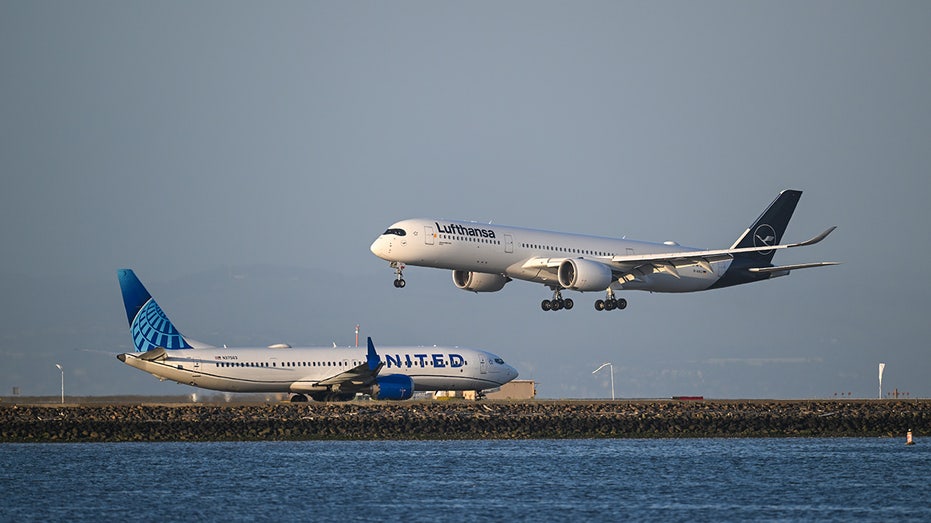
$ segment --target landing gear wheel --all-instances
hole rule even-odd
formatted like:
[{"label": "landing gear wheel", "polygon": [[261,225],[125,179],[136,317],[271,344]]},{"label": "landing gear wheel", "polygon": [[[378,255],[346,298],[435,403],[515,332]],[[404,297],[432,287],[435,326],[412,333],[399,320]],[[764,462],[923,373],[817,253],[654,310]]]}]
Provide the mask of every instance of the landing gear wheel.
[{"label": "landing gear wheel", "polygon": [[543,311],[550,311],[552,307],[550,301],[548,300],[543,300],[541,303],[541,307]]},{"label": "landing gear wheel", "polygon": [[397,288],[404,288],[406,285],[406,281],[403,279],[396,279],[394,282],[394,286]]},{"label": "landing gear wheel", "polygon": [[617,300],[617,308],[620,310],[624,310],[627,306],[627,300],[623,298],[621,298]]},{"label": "landing gear wheel", "polygon": [[609,311],[614,310],[617,306],[617,301],[613,299],[610,299],[605,302],[605,310]]},{"label": "landing gear wheel", "polygon": [[308,401],[307,397],[302,394],[295,394],[290,398],[290,402],[299,403],[305,403]]},{"label": "landing gear wheel", "polygon": [[594,306],[595,310],[600,311],[604,311],[605,309],[605,302],[606,301],[599,299],[595,301]]},{"label": "landing gear wheel", "polygon": [[569,310],[573,308],[574,304],[573,300],[570,298],[568,298],[564,300],[563,305],[566,310]]}]

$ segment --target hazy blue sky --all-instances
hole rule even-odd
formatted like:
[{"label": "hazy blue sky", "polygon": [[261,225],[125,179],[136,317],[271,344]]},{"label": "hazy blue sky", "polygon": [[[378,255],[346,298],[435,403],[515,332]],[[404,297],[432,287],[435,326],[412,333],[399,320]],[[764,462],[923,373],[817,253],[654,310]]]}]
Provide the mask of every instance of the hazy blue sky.
[{"label": "hazy blue sky", "polygon": [[[0,394],[56,394],[62,362],[69,394],[186,394],[191,388],[162,382],[120,363],[112,356],[131,347],[115,270],[132,266],[186,336],[216,344],[351,344],[356,322],[379,343],[464,345],[491,350],[512,363],[546,397],[609,397],[609,374],[590,374],[603,361],[613,362],[618,397],[665,397],[684,394],[736,398],[876,397],[878,362],[886,362],[885,389],[931,396],[929,237],[931,185],[931,5],[927,2],[124,2],[0,2]],[[436,216],[726,248],[784,187],[805,191],[785,239],[799,242],[834,224],[839,229],[821,245],[777,254],[776,262],[843,261],[841,266],[803,271],[769,282],[689,295],[625,293],[630,305],[625,312],[597,313],[591,305],[598,293],[579,295],[573,311],[544,314],[538,303],[551,294],[545,287],[512,281],[501,293],[475,295],[454,288],[448,271],[409,268],[405,290],[394,289],[391,270],[367,248],[390,223],[407,217]]]}]

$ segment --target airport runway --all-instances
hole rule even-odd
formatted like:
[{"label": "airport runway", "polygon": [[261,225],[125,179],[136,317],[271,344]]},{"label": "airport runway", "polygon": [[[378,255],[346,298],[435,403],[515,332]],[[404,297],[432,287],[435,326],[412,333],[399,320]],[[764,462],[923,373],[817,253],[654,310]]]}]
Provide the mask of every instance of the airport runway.
[{"label": "airport runway", "polygon": [[917,440],[931,432],[931,400],[677,401],[670,400],[616,401],[534,401],[512,402],[447,400],[437,401],[319,403],[165,404],[138,403],[39,405],[0,403],[0,442],[189,441],[315,440],[326,439],[377,440],[382,439],[470,439],[751,437],[903,437],[910,428]]}]

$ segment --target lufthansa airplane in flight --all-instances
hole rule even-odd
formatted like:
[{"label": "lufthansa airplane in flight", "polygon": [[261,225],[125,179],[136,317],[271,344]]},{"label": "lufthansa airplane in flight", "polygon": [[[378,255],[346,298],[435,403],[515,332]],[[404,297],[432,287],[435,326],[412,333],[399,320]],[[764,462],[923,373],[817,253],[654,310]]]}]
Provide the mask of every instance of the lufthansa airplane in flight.
[{"label": "lufthansa airplane in flight", "polygon": [[595,300],[595,310],[625,309],[626,299],[615,297],[615,291],[640,290],[655,292],[693,292],[759,281],[786,275],[796,269],[834,265],[839,262],[821,262],[774,266],[771,261],[777,250],[816,244],[833,231],[835,226],[806,241],[787,244],[779,243],[801,195],[801,190],[784,190],[730,248],[710,250],[685,247],[673,242],[656,243],[461,221],[430,219],[408,219],[393,224],[371,244],[370,250],[378,257],[388,261],[395,272],[395,287],[404,288],[403,270],[406,265],[451,269],[454,286],[467,291],[480,292],[499,292],[512,278],[544,284],[553,291],[553,297],[542,301],[542,310],[572,309],[573,299],[562,297],[562,290],[605,292],[605,298]]},{"label": "lufthansa airplane in flight", "polygon": [[157,377],[202,388],[230,392],[276,392],[293,394],[290,401],[307,401],[307,396],[319,401],[352,399],[357,393],[369,394],[373,399],[402,400],[411,398],[415,391],[460,390],[478,391],[499,387],[517,377],[517,371],[493,353],[473,349],[434,347],[382,347],[378,354],[370,337],[366,348],[293,348],[284,344],[261,348],[217,348],[185,338],[166,316],[131,269],[117,271],[135,349],[134,353],[118,354],[120,361]]}]

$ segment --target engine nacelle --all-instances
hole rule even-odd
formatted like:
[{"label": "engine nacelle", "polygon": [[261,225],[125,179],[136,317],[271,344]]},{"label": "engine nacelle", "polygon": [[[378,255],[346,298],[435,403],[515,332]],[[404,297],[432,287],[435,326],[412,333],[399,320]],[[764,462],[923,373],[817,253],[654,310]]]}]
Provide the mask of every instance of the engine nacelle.
[{"label": "engine nacelle", "polygon": [[413,396],[414,388],[413,380],[408,376],[401,374],[394,374],[376,377],[376,382],[372,387],[371,398],[378,400],[404,400],[409,399]]},{"label": "engine nacelle", "polygon": [[566,259],[558,266],[558,280],[560,285],[567,289],[581,291],[605,291],[612,282],[613,278],[611,268],[599,262],[583,259]]},{"label": "engine nacelle", "polygon": [[469,291],[478,292],[495,292],[501,290],[510,279],[504,275],[468,271],[454,270],[452,274],[453,281],[457,288]]}]

